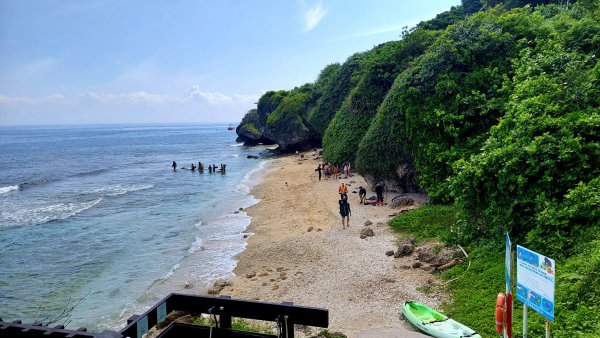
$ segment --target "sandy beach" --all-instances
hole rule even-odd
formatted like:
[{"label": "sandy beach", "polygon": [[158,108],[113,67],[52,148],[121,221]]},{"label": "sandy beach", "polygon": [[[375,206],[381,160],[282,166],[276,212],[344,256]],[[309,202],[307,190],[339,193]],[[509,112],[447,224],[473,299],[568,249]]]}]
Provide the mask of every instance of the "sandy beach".
[{"label": "sandy beach", "polygon": [[[220,294],[239,298],[275,302],[290,301],[297,305],[328,308],[330,321],[329,330],[342,332],[350,337],[372,337],[372,329],[388,332],[385,337],[412,337],[410,325],[401,317],[401,306],[405,300],[416,300],[435,306],[440,304],[443,296],[435,293],[427,295],[416,289],[435,282],[435,277],[420,269],[407,269],[414,261],[412,257],[396,258],[385,256],[386,251],[396,249],[399,238],[386,224],[392,214],[400,210],[383,206],[359,205],[358,186],[368,187],[363,178],[357,175],[338,180],[330,179],[319,181],[315,169],[321,160],[316,152],[307,152],[300,155],[291,155],[270,160],[266,164],[261,182],[251,191],[261,202],[245,210],[253,219],[247,231],[251,233],[245,250],[237,256],[238,262],[232,284],[221,290]],[[339,213],[337,188],[342,181],[349,185],[349,200],[352,212],[349,228],[343,229]],[[361,239],[360,234],[366,221],[371,221],[375,236]],[[368,190],[367,197],[375,194]]]}]

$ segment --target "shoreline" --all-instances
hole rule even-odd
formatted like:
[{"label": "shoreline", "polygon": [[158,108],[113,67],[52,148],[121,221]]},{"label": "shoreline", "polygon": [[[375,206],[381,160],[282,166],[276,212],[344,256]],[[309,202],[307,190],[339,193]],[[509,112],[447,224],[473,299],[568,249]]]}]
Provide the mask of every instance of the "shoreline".
[{"label": "shoreline", "polygon": [[[399,236],[387,225],[390,215],[400,210],[359,204],[358,186],[368,187],[363,178],[355,174],[347,179],[330,179],[319,181],[314,171],[321,159],[316,152],[311,151],[296,155],[291,154],[267,160],[262,169],[259,181],[250,192],[259,202],[243,210],[252,220],[244,232],[249,235],[245,248],[233,258],[238,262],[233,271],[234,276],[230,284],[213,293],[243,299],[276,302],[290,301],[298,305],[324,308],[329,310],[330,324],[328,330],[341,332],[351,337],[361,337],[373,329],[382,329],[413,334],[411,326],[401,318],[401,307],[404,301],[414,300],[437,306],[444,300],[444,295],[435,293],[427,295],[416,289],[435,283],[435,277],[420,269],[406,269],[414,260],[410,257],[394,259],[385,255],[386,250],[396,250]],[[348,199],[352,209],[349,228],[342,229],[338,208],[338,187],[341,181],[349,185]],[[360,233],[367,220],[376,236],[360,239]],[[367,197],[375,194],[369,190]]]}]

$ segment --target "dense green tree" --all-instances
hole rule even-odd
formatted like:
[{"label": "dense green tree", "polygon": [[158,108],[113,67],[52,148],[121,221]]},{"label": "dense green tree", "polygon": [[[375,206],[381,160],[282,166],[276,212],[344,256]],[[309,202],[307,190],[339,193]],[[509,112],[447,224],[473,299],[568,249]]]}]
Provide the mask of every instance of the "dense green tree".
[{"label": "dense green tree", "polygon": [[337,70],[331,69],[331,80],[323,81],[323,93],[319,98],[314,108],[309,111],[307,118],[308,122],[315,131],[318,137],[322,138],[329,124],[345,98],[356,84],[357,80],[354,74],[358,69],[365,53],[356,53],[348,58],[346,62]]},{"label": "dense green tree", "polygon": [[433,19],[421,22],[417,26],[417,28],[421,28],[429,30],[444,30],[450,25],[462,20],[465,18],[466,14],[465,10],[463,6],[454,6],[449,10],[439,14]]},{"label": "dense green tree", "polygon": [[317,96],[318,95],[317,99],[325,93],[332,88],[332,85],[336,78],[336,76],[339,72],[342,66],[338,63],[332,63],[334,64],[327,65],[320,73],[317,79],[314,84],[314,90]]},{"label": "dense green tree", "polygon": [[257,107],[258,126],[262,132],[267,121],[268,116],[274,111],[288,94],[288,92],[284,90],[278,91],[268,91],[262,95],[258,102]]},{"label": "dense green tree", "polygon": [[398,74],[409,66],[412,61],[423,53],[427,47],[433,43],[438,32],[420,28],[405,36],[403,40],[386,43],[378,46],[366,53],[360,68],[357,73],[360,79],[347,97],[327,128],[323,141],[325,159],[334,163],[342,163],[347,161],[354,162],[359,143],[368,129],[372,119],[376,114],[377,109],[383,100]]},{"label": "dense green tree", "polygon": [[540,16],[530,15],[529,10],[523,9],[507,13],[500,8],[472,16],[465,21],[449,27],[422,57],[417,59],[412,66],[399,75],[379,110],[378,115],[359,147],[357,162],[359,171],[378,177],[392,177],[400,164],[408,165],[407,160],[413,160],[418,176],[418,183],[437,201],[447,201],[451,200],[447,178],[453,174],[451,163],[478,151],[489,130],[503,114],[503,105],[508,94],[500,91],[503,81],[511,72],[510,59],[515,57],[524,42],[521,37],[532,34],[544,19]]},{"label": "dense green tree", "polygon": [[483,3],[479,0],[461,0],[461,4],[464,10],[464,12],[468,15],[473,14],[483,9]]},{"label": "dense green tree", "polygon": [[452,179],[453,193],[471,220],[468,233],[479,236],[483,234],[497,236],[505,231],[510,231],[515,238],[526,239],[531,247],[544,249],[558,255],[567,254],[572,242],[591,227],[596,229],[600,226],[597,212],[589,212],[600,207],[597,179],[600,175],[600,63],[595,56],[568,51],[556,39],[538,43],[535,49],[528,48],[522,51],[521,57],[515,64],[516,70],[514,80],[506,86],[512,91],[507,113],[499,125],[493,128],[480,153],[456,163],[458,175]]}]

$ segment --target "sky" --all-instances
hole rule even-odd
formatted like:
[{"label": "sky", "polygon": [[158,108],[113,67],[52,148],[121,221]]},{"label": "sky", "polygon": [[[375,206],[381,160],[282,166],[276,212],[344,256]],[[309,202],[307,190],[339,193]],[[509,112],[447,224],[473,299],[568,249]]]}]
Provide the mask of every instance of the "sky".
[{"label": "sky", "polygon": [[403,26],[411,27],[459,4],[460,0],[281,0],[127,0],[0,0],[0,125],[95,124],[134,123],[182,123],[239,122],[247,111],[256,107],[257,99],[268,90],[290,89],[316,80],[320,71],[328,64],[342,63],[354,53],[368,50],[381,43],[399,39]]}]

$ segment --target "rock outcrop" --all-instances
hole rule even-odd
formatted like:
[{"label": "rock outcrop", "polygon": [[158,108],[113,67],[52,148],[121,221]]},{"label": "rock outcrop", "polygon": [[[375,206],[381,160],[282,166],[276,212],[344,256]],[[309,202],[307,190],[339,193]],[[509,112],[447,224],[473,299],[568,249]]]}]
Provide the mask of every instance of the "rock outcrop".
[{"label": "rock outcrop", "polygon": [[273,142],[263,136],[262,128],[259,121],[256,108],[248,111],[236,129],[236,132],[238,136],[237,140],[243,142],[247,145],[255,145],[260,143],[267,144],[272,144]]},{"label": "rock outcrop", "polygon": [[283,151],[291,149],[304,148],[311,148],[314,144],[310,141],[315,138],[316,134],[303,122],[301,118],[297,117],[297,118],[288,119],[282,118],[268,123],[264,131],[264,137],[279,145],[279,150]]},{"label": "rock outcrop", "polygon": [[320,145],[317,134],[310,125],[300,113],[295,105],[294,96],[290,95],[287,101],[286,96],[278,92],[274,92],[269,95],[266,94],[259,102],[258,108],[248,111],[236,129],[238,136],[238,141],[243,141],[246,145],[267,144],[273,144],[275,143],[279,145],[278,151],[288,151],[298,149],[306,149],[313,148]]}]

